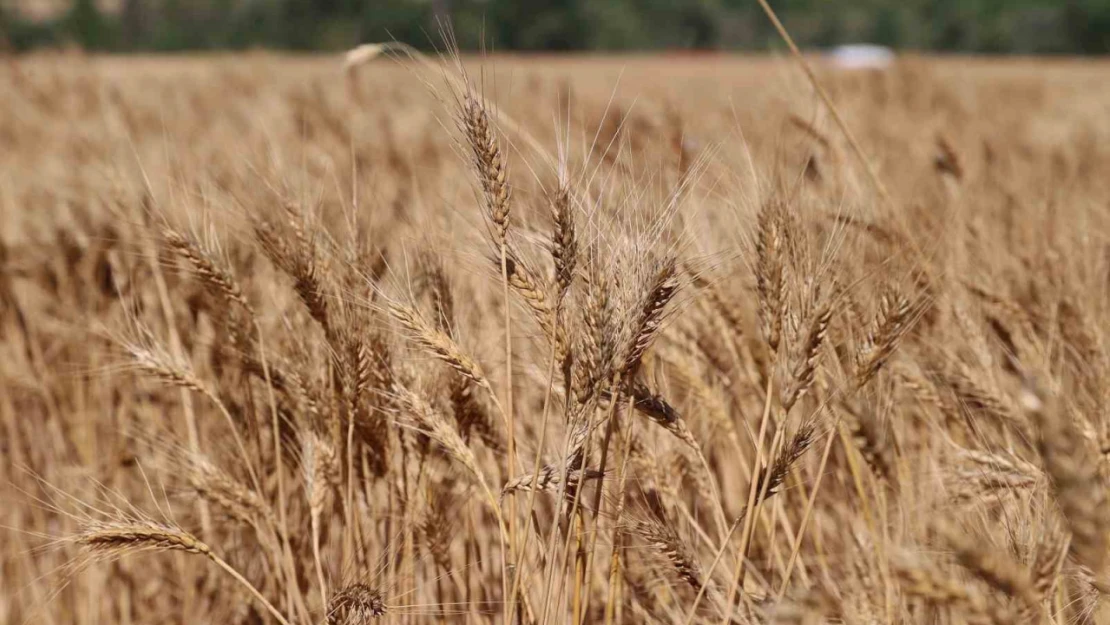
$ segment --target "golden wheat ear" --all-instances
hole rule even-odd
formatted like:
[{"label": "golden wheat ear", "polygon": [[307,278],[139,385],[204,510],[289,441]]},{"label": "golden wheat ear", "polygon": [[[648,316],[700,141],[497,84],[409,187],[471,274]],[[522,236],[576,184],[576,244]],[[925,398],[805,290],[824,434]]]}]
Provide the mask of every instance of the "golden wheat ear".
[{"label": "golden wheat ear", "polygon": [[191,534],[173,525],[140,518],[102,521],[87,520],[71,540],[82,547],[95,559],[107,558],[114,559],[140,552],[180,552],[203,556],[218,566],[255,597],[269,613],[283,625],[291,625],[284,615],[274,607],[266,597],[238,571],[213,552],[209,546]]},{"label": "golden wheat ear", "polygon": [[1076,429],[1073,416],[1060,408],[1061,399],[1047,396],[1028,383],[1021,395],[1022,408],[1038,431],[1037,446],[1056,499],[1071,534],[1071,554],[1098,577],[1104,574],[1110,546],[1110,503],[1098,469],[1098,461],[1086,438]]},{"label": "golden wheat ear", "polygon": [[383,594],[377,589],[363,583],[353,583],[342,588],[332,595],[327,604],[326,625],[365,625],[373,620],[386,616],[388,609]]},{"label": "golden wheat ear", "polygon": [[427,322],[415,308],[398,302],[391,302],[387,310],[389,314],[415,343],[431,355],[449,366],[461,375],[471,380],[483,388],[490,388],[488,381],[478,364],[465,354],[453,339]]}]

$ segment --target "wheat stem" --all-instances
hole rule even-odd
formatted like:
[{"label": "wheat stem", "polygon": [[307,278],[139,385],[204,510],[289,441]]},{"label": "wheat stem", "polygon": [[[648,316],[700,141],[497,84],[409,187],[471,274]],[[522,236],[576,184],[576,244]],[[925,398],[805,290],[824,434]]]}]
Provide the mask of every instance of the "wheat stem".
[{"label": "wheat stem", "polygon": [[774,376],[769,374],[765,391],[765,402],[759,432],[757,436],[756,449],[752,472],[753,478],[749,487],[749,491],[741,536],[741,542],[738,548],[738,559],[730,588],[728,599],[724,607],[725,613],[720,625],[727,625],[731,616],[737,592],[741,588],[743,577],[745,558],[753,527],[753,520],[755,516],[758,492],[761,486],[760,481],[765,487],[767,480],[754,480],[754,476],[761,475],[763,460],[763,444],[770,419]]},{"label": "wheat stem", "polygon": [[290,625],[289,621],[258,591],[256,587],[247,580],[235,569],[222,559],[209,551],[207,555],[209,559],[224,570],[230,575],[259,601],[271,615],[275,617],[282,625]]},{"label": "wheat stem", "polygon": [[[556,342],[552,341],[547,378],[548,382],[545,392],[541,422],[540,432],[532,474],[534,477],[539,475],[545,450],[546,439],[550,410],[552,391],[554,384],[554,375],[556,360]],[[514,604],[520,586],[523,569],[523,565],[519,565],[514,576],[512,591],[509,601]],[[531,488],[528,499],[525,518],[531,518],[534,508],[536,494],[539,488]],[[524,536],[522,545],[519,553],[523,555],[527,552],[528,543],[532,534],[532,525],[529,524]],[[558,306],[555,312],[555,330],[558,331]],[[514,606],[510,605],[509,616],[512,620]]]}]

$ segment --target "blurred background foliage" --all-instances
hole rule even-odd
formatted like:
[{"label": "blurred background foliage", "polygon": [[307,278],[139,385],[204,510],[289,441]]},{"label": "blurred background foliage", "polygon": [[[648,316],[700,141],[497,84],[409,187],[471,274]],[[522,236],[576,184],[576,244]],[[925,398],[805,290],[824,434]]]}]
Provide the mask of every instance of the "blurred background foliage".
[{"label": "blurred background foliage", "polygon": [[[440,43],[438,23],[453,23],[460,48],[533,51],[588,50],[761,50],[781,45],[755,0],[0,0],[0,47],[16,51],[48,46],[76,46],[95,51],[169,51],[263,47],[294,50],[338,50],[365,42],[395,39],[429,49]],[[825,47],[843,43],[868,42],[904,49],[963,52],[1046,54],[1053,53],[1104,53],[1110,50],[1110,0],[771,0],[793,35],[807,47]]]}]

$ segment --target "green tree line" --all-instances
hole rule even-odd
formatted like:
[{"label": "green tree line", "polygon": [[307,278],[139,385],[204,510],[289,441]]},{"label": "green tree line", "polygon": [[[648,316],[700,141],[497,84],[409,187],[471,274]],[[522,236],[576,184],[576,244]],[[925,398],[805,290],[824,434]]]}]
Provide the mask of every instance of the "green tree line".
[{"label": "green tree line", "polygon": [[[263,47],[296,50],[339,50],[369,41],[400,40],[427,49],[441,44],[440,24],[451,24],[461,48],[533,51],[563,50],[760,49],[781,45],[755,0],[119,0],[110,11],[93,0],[74,0],[68,10],[48,18],[30,19],[15,1],[0,5],[0,46],[16,50],[72,44],[95,51],[169,51]],[[1110,0],[771,0],[797,41],[806,46],[828,46],[849,42],[872,42],[905,49],[1001,53],[1104,53],[1110,50]]]}]

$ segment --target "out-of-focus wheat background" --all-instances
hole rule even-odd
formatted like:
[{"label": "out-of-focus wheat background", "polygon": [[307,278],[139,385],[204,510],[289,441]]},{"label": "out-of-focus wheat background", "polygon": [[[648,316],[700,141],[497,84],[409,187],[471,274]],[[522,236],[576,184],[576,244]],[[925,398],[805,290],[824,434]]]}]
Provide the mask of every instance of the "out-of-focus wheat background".
[{"label": "out-of-focus wheat background", "polygon": [[1110,393],[1107,294],[1110,283],[1110,86],[1101,60],[898,57],[866,69],[811,55],[812,80],[790,56],[413,56],[397,45],[362,49],[361,60],[264,52],[183,56],[102,56],[71,50],[7,57],[0,79],[0,623],[1053,623],[1108,623]]}]

